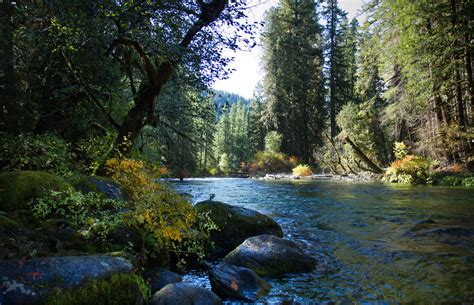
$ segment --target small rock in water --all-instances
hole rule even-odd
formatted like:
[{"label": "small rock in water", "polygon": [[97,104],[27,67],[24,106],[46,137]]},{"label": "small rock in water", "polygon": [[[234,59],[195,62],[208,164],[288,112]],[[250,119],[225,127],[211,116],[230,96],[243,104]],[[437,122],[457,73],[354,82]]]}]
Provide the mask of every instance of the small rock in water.
[{"label": "small rock in water", "polygon": [[279,276],[290,273],[308,272],[314,270],[316,266],[316,260],[312,257],[304,253],[296,243],[271,235],[262,235],[249,238],[225,257],[224,261],[234,265],[246,267],[255,271],[258,275],[265,276]]},{"label": "small rock in water", "polygon": [[152,293],[154,293],[163,288],[167,285],[173,283],[181,282],[182,280],[181,276],[167,269],[159,267],[144,271],[143,273],[143,277],[150,285]]},{"label": "small rock in water", "polygon": [[192,284],[180,282],[180,283],[169,284],[157,292],[155,294],[148,305],[221,305],[222,301],[216,294],[202,287],[196,286]]},{"label": "small rock in water", "polygon": [[268,293],[271,288],[271,286],[262,279],[251,269],[240,267],[225,263],[221,263],[212,269],[209,274],[212,290],[221,297],[226,298],[240,300],[248,302],[255,302],[260,297]]}]

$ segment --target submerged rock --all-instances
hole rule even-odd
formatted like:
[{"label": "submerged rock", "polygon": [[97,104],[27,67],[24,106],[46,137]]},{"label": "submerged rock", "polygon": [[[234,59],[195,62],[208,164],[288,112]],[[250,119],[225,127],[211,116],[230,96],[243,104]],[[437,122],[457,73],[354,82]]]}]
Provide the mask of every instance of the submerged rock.
[{"label": "submerged rock", "polygon": [[41,258],[26,260],[6,260],[0,261],[0,293],[3,298],[2,304],[14,305],[19,304],[42,304],[50,294],[53,288],[72,288],[77,287],[88,280],[95,279],[101,279],[117,273],[127,273],[132,271],[133,267],[131,263],[123,258],[99,255],[95,256],[75,256],[61,257]]},{"label": "submerged rock", "polygon": [[222,300],[218,296],[212,292],[202,287],[196,286],[192,284],[186,283],[180,283],[168,284],[167,286],[155,293],[149,304],[152,305],[218,305],[222,304]]},{"label": "submerged rock", "polygon": [[226,263],[221,263],[212,269],[209,274],[210,281],[213,291],[222,298],[226,298],[240,300],[248,302],[255,302],[260,297],[268,293],[271,288],[271,286],[258,276],[253,270],[243,267],[239,267]]},{"label": "submerged rock", "polygon": [[270,235],[261,235],[249,238],[225,257],[224,261],[234,265],[246,267],[255,271],[258,275],[265,276],[278,276],[290,273],[308,272],[314,270],[316,266],[316,260],[312,257],[304,253],[298,245],[294,242]]},{"label": "submerged rock", "polygon": [[214,257],[222,257],[231,251],[249,237],[265,234],[275,235],[281,237],[283,236],[283,232],[279,224],[269,217],[253,210],[216,201],[204,201],[196,204],[195,207],[198,212],[209,212],[209,217],[218,225],[219,231],[211,231],[211,239],[215,244],[215,248],[211,256]]},{"label": "submerged rock", "polygon": [[158,267],[144,271],[142,277],[149,283],[152,293],[154,293],[163,288],[167,285],[174,283],[181,282],[182,280],[181,276],[165,268]]}]

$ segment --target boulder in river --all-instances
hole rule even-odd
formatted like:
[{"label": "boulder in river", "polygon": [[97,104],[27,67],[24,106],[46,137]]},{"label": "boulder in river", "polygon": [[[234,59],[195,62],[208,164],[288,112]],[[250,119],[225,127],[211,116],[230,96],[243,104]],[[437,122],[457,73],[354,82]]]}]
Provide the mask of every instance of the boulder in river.
[{"label": "boulder in river", "polygon": [[268,234],[283,237],[283,232],[279,224],[269,217],[253,210],[241,207],[231,205],[217,201],[208,201],[196,203],[195,207],[198,212],[209,212],[209,217],[215,222],[219,229],[211,232],[211,239],[215,244],[215,248],[211,256],[214,257],[222,257],[231,251],[245,240],[250,237],[264,234]]},{"label": "boulder in river", "polygon": [[247,302],[255,302],[260,297],[268,293],[271,288],[272,287],[261,278],[251,269],[236,266],[223,262],[213,268],[209,273],[210,282],[213,290],[216,294],[223,298],[241,300]]},{"label": "boulder in river", "polygon": [[155,293],[149,304],[150,305],[218,305],[222,304],[222,300],[213,292],[202,287],[187,283],[180,282],[180,283],[169,284],[162,289]]},{"label": "boulder in river", "polygon": [[128,261],[119,257],[113,257],[102,255],[94,256],[76,256],[60,257],[40,258],[25,260],[6,260],[0,261],[0,293],[3,298],[2,304],[14,305],[27,304],[42,304],[50,294],[53,288],[73,288],[78,286],[89,280],[100,279],[105,278],[113,274],[131,272],[133,268],[132,264]]},{"label": "boulder in river", "polygon": [[154,293],[163,288],[167,285],[173,283],[181,282],[182,280],[181,276],[167,269],[160,267],[156,267],[145,271],[142,275],[145,280],[149,283],[152,293]]},{"label": "boulder in river", "polygon": [[249,268],[253,270],[260,276],[279,276],[290,273],[308,272],[314,270],[316,266],[316,260],[312,257],[304,253],[302,249],[294,242],[271,235],[261,235],[249,238],[227,255],[224,259],[225,262],[235,265]]}]

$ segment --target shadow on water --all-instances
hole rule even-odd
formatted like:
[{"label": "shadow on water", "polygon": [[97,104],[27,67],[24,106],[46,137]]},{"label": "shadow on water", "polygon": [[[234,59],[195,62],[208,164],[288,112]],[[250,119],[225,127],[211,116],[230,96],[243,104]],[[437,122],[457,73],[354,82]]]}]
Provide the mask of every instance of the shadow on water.
[{"label": "shadow on water", "polygon": [[[474,189],[421,186],[396,186],[380,184],[360,184],[325,181],[263,181],[247,179],[193,179],[180,183],[171,184],[181,192],[192,194],[193,203],[207,199],[214,193],[216,200],[251,208],[271,216],[284,228],[285,237],[295,241],[318,260],[318,268],[312,273],[296,275],[270,281],[274,288],[263,301],[270,304],[279,304],[288,300],[302,304],[351,303],[384,304],[472,304],[474,300]],[[187,279],[207,285],[203,274],[194,274]]]}]

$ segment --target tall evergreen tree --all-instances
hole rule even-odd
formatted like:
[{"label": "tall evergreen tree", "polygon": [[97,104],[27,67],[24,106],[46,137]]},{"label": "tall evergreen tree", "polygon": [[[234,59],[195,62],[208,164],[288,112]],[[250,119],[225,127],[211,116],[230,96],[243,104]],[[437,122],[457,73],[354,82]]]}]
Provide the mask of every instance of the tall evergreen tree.
[{"label": "tall evergreen tree", "polygon": [[264,35],[264,64],[265,72],[264,87],[267,98],[265,119],[268,129],[277,131],[283,135],[282,151],[288,154],[298,156],[305,162],[312,162],[314,148],[321,143],[321,132],[324,126],[323,73],[322,41],[316,3],[312,0],[281,0],[279,6],[271,10],[267,16],[267,23]]}]

